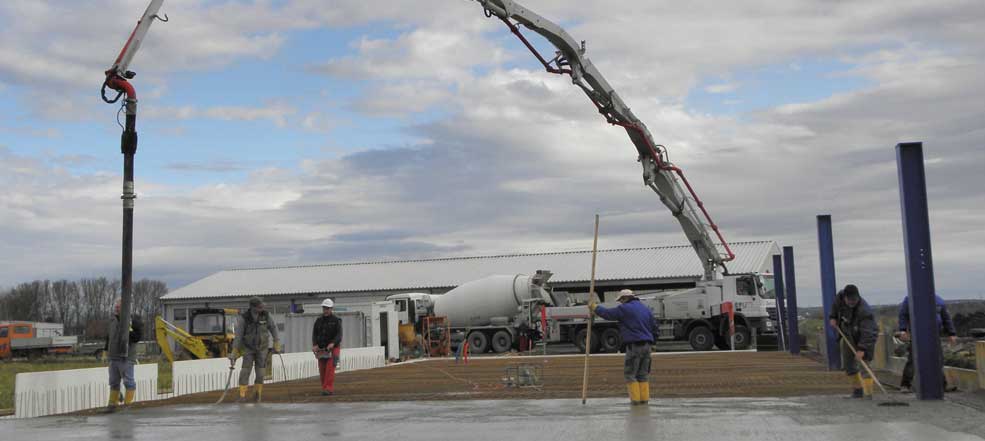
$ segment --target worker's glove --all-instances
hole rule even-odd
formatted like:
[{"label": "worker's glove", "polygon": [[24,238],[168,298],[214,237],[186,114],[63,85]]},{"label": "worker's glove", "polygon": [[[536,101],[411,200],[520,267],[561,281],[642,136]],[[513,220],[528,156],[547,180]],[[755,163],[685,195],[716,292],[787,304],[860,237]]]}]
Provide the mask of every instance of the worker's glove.
[{"label": "worker's glove", "polygon": [[597,303],[596,303],[593,301],[588,304],[588,308],[590,312],[590,313],[594,314],[598,306]]},{"label": "worker's glove", "polygon": [[281,342],[274,342],[273,349],[275,354],[276,353],[281,353],[282,351],[282,347],[280,343]]}]

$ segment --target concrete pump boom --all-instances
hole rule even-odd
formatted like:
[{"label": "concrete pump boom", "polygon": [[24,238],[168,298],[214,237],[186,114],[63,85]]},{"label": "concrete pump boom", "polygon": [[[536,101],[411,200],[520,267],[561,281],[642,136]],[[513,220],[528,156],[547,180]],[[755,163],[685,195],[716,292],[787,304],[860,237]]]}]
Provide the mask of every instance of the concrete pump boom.
[{"label": "concrete pump boom", "polygon": [[[644,183],[658,194],[661,201],[675,216],[703,265],[705,281],[715,279],[718,266],[728,273],[724,263],[735,259],[734,254],[681,170],[668,160],[665,147],[654,142],[646,126],[637,118],[587,57],[584,42],[578,43],[561,27],[511,0],[475,0],[482,5],[487,17],[496,17],[503,21],[510,29],[539,60],[548,72],[562,75],[569,74],[574,85],[581,88],[609,123],[624,128],[638,151],[638,159],[642,166]],[[523,35],[516,23],[521,24],[542,36],[557,48],[556,55],[550,60],[545,59]],[[713,241],[711,232],[720,240],[722,249]]]}]

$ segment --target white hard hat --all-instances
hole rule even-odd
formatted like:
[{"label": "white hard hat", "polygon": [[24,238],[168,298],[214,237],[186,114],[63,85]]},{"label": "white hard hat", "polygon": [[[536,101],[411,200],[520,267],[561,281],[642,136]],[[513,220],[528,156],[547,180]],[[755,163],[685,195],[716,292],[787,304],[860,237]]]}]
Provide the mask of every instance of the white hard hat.
[{"label": "white hard hat", "polygon": [[326,299],[322,302],[321,306],[324,308],[332,308],[334,307],[334,303],[332,299]]},{"label": "white hard hat", "polygon": [[628,289],[624,289],[619,292],[618,298],[617,296],[617,301],[620,301],[625,298],[634,298],[635,296],[632,290]]}]

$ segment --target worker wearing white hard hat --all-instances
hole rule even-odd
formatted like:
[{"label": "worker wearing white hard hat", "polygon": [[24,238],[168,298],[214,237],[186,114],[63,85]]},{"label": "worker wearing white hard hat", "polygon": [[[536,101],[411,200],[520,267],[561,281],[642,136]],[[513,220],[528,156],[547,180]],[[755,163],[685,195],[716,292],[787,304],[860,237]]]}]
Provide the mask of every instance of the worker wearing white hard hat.
[{"label": "worker wearing white hard hat", "polygon": [[334,379],[340,353],[340,346],[342,338],[342,324],[341,319],[333,314],[334,300],[326,298],[321,304],[323,313],[315,322],[312,335],[312,350],[318,360],[320,378],[322,389],[321,395],[334,395]]},{"label": "worker wearing white hard hat", "polygon": [[631,404],[647,404],[649,399],[649,375],[651,368],[651,348],[658,332],[656,323],[651,312],[647,306],[641,303],[632,290],[624,289],[619,292],[617,300],[620,304],[612,309],[597,305],[593,302],[588,305],[591,312],[605,319],[618,322],[621,340],[625,348],[624,377],[626,381]]}]

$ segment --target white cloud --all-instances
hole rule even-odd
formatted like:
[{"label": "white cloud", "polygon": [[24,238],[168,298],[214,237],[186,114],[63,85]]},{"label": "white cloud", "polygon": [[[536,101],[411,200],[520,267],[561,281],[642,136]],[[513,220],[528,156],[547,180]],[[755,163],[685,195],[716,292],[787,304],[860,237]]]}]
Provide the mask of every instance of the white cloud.
[{"label": "white cloud", "polygon": [[[603,244],[612,247],[684,243],[684,236],[653,193],[642,185],[635,151],[621,128],[608,126],[569,79],[543,73],[500,23],[485,19],[474,2],[398,3],[342,2],[330,9],[319,1],[227,3],[205,7],[188,0],[171,3],[172,24],[184,14],[195,32],[225,40],[220,45],[196,39],[186,59],[176,55],[181,39],[158,40],[164,59],[138,62],[161,70],[217,68],[232,58],[261,58],[290,43],[289,31],[296,28],[383,23],[396,37],[355,40],[354,54],[329,60],[298,60],[298,65],[320,65],[319,71],[367,86],[347,107],[370,115],[414,115],[437,108],[443,111],[428,122],[404,126],[409,145],[366,150],[328,132],[327,143],[359,152],[332,159],[310,158],[300,163],[300,171],[261,169],[242,182],[209,184],[191,190],[141,182],[139,264],[184,281],[217,268],[378,258],[588,248],[593,213],[606,213]],[[926,141],[938,286],[946,297],[976,295],[985,281],[977,267],[985,235],[976,223],[985,216],[980,170],[984,169],[985,73],[981,20],[985,12],[973,2],[784,3],[768,2],[678,5],[632,2],[587,2],[574,9],[568,1],[527,1],[543,16],[573,24],[568,30],[575,38],[588,40],[588,54],[690,178],[729,240],[774,239],[796,247],[802,305],[818,303],[815,214],[834,215],[839,284],[856,282],[878,303],[895,300],[905,288],[893,145],[902,140]],[[0,282],[35,277],[38,268],[64,273],[117,264],[118,176],[71,176],[41,161],[8,153],[2,158],[0,214],[4,242],[12,244]],[[763,66],[807,63],[818,57],[837,57],[850,67],[844,73],[866,79],[866,87],[736,118],[697,113],[685,107],[683,97],[708,78],[732,78],[735,71]],[[299,126],[311,130],[333,126],[324,115],[274,103],[259,107],[205,107],[190,103],[169,107],[142,107],[150,117],[181,119],[211,117],[285,124],[290,116],[302,115]],[[59,17],[43,4],[7,3],[38,10],[27,15],[46,23]],[[51,49],[56,61],[86,65],[72,50]],[[3,81],[21,74],[0,62]],[[83,107],[62,111],[87,113]],[[220,22],[224,30],[206,29]]]},{"label": "white cloud", "polygon": [[710,85],[705,87],[705,91],[712,94],[716,94],[729,93],[734,91],[738,88],[738,84],[734,83],[722,83]]},{"label": "white cloud", "polygon": [[262,107],[234,106],[217,106],[205,108],[198,108],[194,106],[166,107],[149,105],[141,111],[142,118],[159,119],[172,119],[185,120],[201,118],[206,118],[227,121],[251,121],[266,120],[281,128],[288,126],[288,118],[298,112],[296,108],[285,103],[275,102]]}]

